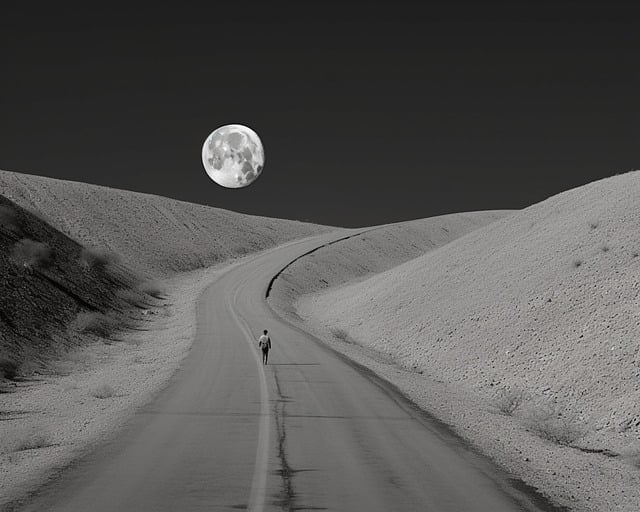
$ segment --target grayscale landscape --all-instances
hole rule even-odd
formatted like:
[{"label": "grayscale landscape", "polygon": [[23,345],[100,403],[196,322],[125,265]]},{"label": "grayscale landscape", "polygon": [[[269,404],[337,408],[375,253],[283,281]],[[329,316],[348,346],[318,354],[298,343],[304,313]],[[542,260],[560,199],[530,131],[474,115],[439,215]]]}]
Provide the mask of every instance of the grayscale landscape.
[{"label": "grayscale landscape", "polygon": [[[394,510],[475,511],[633,511],[640,502],[639,320],[637,315],[640,175],[633,171],[563,192],[526,209],[466,212],[370,227],[348,229],[246,215],[149,195],[4,171],[0,173],[0,300],[0,511]],[[259,360],[256,339],[267,328],[274,344],[267,366]]]}]

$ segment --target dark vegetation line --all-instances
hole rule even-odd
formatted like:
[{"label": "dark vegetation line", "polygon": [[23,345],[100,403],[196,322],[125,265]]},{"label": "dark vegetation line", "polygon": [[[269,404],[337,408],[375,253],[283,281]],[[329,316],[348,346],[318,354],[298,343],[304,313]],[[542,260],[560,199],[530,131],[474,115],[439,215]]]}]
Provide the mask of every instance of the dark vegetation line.
[{"label": "dark vegetation line", "polygon": [[377,226],[379,227],[370,228],[341,238],[321,245],[314,248],[300,255],[288,263],[272,277],[266,289],[265,298],[269,298],[274,283],[280,276],[286,270],[293,264],[299,260],[321,249],[345,240],[351,239],[369,232],[387,226]]}]

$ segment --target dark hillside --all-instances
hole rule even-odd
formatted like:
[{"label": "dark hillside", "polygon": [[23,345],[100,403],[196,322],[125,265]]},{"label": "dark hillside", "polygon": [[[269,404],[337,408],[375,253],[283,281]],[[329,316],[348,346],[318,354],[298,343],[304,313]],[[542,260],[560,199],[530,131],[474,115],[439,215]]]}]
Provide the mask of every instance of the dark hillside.
[{"label": "dark hillside", "polygon": [[[113,327],[123,324],[132,318],[133,302],[142,307],[155,299],[135,290],[140,284],[140,279],[132,272],[118,263],[115,256],[92,249],[88,250],[41,219],[0,195],[0,377],[13,377],[27,361],[38,364],[51,355],[80,342],[81,338],[74,331],[91,329],[91,324],[109,319]],[[84,312],[84,325],[72,325],[79,314]]]}]

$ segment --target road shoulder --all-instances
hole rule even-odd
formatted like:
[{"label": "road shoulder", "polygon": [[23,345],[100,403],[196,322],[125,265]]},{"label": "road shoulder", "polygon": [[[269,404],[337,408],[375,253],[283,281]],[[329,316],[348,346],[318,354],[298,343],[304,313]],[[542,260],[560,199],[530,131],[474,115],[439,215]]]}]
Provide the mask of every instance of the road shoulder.
[{"label": "road shoulder", "polygon": [[221,269],[212,268],[177,275],[164,280],[169,295],[164,305],[148,312],[143,330],[122,332],[110,343],[96,343],[76,351],[58,365],[53,364],[51,373],[18,384],[14,392],[1,394],[0,421],[0,511],[26,498],[73,461],[118,431],[137,409],[145,404],[165,386],[188,352],[195,335],[197,298]]}]

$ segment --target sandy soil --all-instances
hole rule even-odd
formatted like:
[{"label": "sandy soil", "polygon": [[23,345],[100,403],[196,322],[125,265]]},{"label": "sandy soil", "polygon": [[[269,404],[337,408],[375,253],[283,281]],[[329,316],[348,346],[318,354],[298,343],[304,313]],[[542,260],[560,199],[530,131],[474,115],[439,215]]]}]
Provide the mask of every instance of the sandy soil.
[{"label": "sandy soil", "polygon": [[289,307],[300,295],[337,287],[348,282],[362,281],[375,274],[380,273],[444,245],[472,231],[511,214],[510,210],[498,210],[461,213],[397,223],[370,228],[352,229],[344,234],[350,238],[342,242],[318,249],[308,256],[293,262],[278,278],[277,284],[279,292],[272,300],[278,300],[278,307],[292,314],[296,314]]},{"label": "sandy soil", "polygon": [[202,289],[214,278],[219,269],[192,271],[166,280],[169,296],[165,306],[147,312],[148,323],[144,331],[126,331],[117,336],[118,340],[108,344],[98,342],[70,354],[51,366],[53,374],[17,384],[15,392],[1,395],[0,422],[0,511],[13,501],[27,495],[75,458],[118,429],[135,410],[149,400],[168,380],[188,351],[195,332],[195,303]]},{"label": "sandy soil", "polygon": [[546,441],[526,430],[518,419],[501,413],[495,401],[427,374],[422,370],[406,368],[391,356],[360,345],[351,339],[343,340],[330,333],[336,326],[319,321],[316,316],[304,316],[303,320],[289,316],[290,321],[318,337],[334,349],[369,368],[399,388],[417,405],[445,422],[473,446],[510,472],[541,492],[555,503],[575,511],[620,512],[637,512],[639,502],[640,471],[624,460],[611,458],[602,454],[586,453]]},{"label": "sandy soil", "polygon": [[[402,388],[415,402],[439,415],[484,452],[558,502],[575,510],[602,511],[634,511],[640,509],[640,473],[633,463],[638,461],[640,375],[638,364],[640,325],[637,312],[637,226],[640,221],[640,174],[632,173],[600,181],[559,195],[475,231],[426,254],[373,277],[303,297],[297,304],[297,313],[324,339],[375,369]],[[513,407],[512,415],[499,413],[506,408],[505,397]],[[289,275],[288,289],[296,277]],[[326,273],[337,271],[328,264]]]}]

